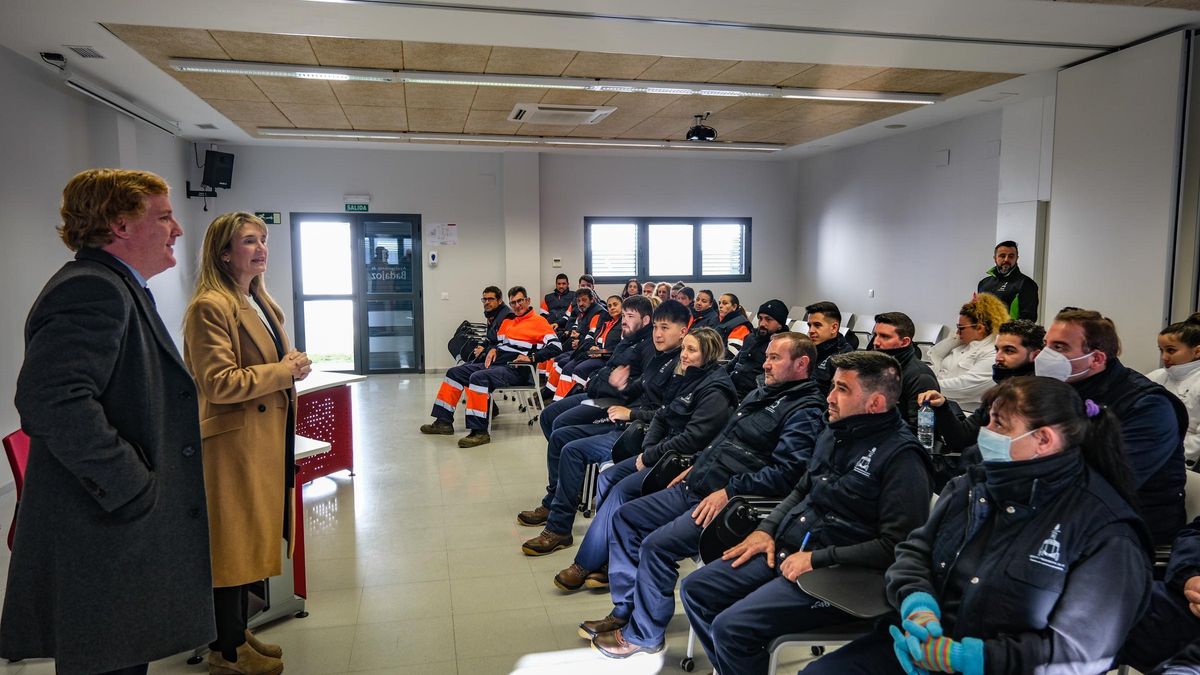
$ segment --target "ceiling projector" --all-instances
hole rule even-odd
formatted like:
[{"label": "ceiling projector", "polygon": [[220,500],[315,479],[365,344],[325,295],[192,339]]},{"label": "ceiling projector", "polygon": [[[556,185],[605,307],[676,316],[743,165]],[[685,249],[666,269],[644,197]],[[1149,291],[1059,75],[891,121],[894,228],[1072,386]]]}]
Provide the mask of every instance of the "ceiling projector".
[{"label": "ceiling projector", "polygon": [[693,115],[695,124],[687,130],[685,138],[689,141],[695,141],[710,142],[715,140],[717,136],[717,131],[712,127],[702,124],[707,119],[711,113],[707,113]]}]

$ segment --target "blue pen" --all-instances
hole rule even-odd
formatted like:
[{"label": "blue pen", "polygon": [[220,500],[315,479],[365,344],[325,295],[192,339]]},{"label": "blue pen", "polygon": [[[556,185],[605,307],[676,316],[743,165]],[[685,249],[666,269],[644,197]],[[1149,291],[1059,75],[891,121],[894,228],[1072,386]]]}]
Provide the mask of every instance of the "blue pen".
[{"label": "blue pen", "polygon": [[803,539],[799,550],[803,552],[806,548],[808,543],[811,536],[811,531],[812,530],[808,531]]}]

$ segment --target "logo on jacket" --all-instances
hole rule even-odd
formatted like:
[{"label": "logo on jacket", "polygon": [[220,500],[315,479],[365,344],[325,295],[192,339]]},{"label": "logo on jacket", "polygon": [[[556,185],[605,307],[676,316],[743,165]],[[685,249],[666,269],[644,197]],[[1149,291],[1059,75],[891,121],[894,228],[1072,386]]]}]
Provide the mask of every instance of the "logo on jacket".
[{"label": "logo on jacket", "polygon": [[683,404],[688,405],[690,404],[692,399],[693,393],[689,393],[679,399]]},{"label": "logo on jacket", "polygon": [[1065,570],[1065,566],[1059,562],[1061,551],[1061,545],[1058,538],[1061,533],[1061,524],[1056,524],[1046,539],[1044,539],[1035,555],[1029,556],[1030,561],[1060,571]]},{"label": "logo on jacket", "polygon": [[853,470],[863,476],[870,477],[870,473],[869,468],[874,455],[877,449],[873,447],[869,452],[858,459]]},{"label": "logo on jacket", "polygon": [[774,413],[780,404],[782,403],[783,399],[778,399],[765,408],[765,412]]}]

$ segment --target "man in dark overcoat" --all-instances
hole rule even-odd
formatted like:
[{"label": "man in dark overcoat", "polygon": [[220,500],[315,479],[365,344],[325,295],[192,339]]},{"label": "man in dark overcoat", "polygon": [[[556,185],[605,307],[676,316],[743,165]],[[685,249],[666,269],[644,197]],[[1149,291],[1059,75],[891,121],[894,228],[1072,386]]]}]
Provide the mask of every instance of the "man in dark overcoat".
[{"label": "man in dark overcoat", "polygon": [[145,281],[175,265],[173,245],[182,232],[172,213],[167,184],[153,173],[97,168],[75,176],[64,189],[59,234],[76,256],[50,279],[33,305],[25,327],[25,359],[18,378],[15,403],[32,445],[19,506],[0,631],[0,656],[9,659],[54,657],[58,674],[145,674],[148,662],[210,642],[215,636],[207,517],[195,386],[159,314]]}]

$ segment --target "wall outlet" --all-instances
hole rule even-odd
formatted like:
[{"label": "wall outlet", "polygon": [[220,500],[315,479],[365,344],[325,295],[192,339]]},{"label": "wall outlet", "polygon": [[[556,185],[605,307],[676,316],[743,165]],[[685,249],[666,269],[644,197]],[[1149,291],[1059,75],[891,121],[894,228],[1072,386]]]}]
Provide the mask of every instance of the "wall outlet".
[{"label": "wall outlet", "polygon": [[869,298],[873,298],[875,297],[875,293],[874,289],[868,289],[867,294]]},{"label": "wall outlet", "polygon": [[450,296],[448,292],[442,292],[441,295],[441,300],[449,300]]},{"label": "wall outlet", "polygon": [[562,268],[562,259],[557,257],[552,259],[552,268]]}]

